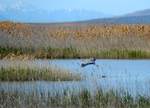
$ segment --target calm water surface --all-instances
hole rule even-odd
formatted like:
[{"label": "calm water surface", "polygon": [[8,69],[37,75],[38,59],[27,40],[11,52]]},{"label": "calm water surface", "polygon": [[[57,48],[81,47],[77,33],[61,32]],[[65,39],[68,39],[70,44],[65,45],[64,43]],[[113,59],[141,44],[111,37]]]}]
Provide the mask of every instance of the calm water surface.
[{"label": "calm water surface", "polygon": [[[83,76],[84,80],[82,81],[74,82],[76,81],[62,82],[49,82],[45,81],[27,82],[0,82],[0,90],[11,91],[15,91],[30,92],[35,91],[47,93],[50,92],[50,93],[57,92],[55,91],[61,92],[66,89],[75,90],[77,91],[82,89],[85,88],[89,89],[91,92],[97,89],[97,88],[101,88],[106,91],[111,90],[116,90],[119,92],[128,92],[133,95],[139,95],[150,96],[150,60],[106,60],[100,59],[96,61],[96,65],[91,65],[83,68],[79,65],[84,61],[76,59],[72,59],[70,60],[43,60],[25,61],[26,65],[37,67],[48,67],[52,65],[58,67],[70,70],[71,72],[75,72],[79,73]],[[10,66],[14,63],[10,61],[4,61],[0,60],[0,66]],[[23,61],[15,61],[15,66],[16,65],[20,65]],[[101,77],[105,75],[105,78]]]}]

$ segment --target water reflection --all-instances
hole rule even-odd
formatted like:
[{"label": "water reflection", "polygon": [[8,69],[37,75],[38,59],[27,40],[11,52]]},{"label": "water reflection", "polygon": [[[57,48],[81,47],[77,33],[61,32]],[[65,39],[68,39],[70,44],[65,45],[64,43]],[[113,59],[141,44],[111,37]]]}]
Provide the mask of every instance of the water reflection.
[{"label": "water reflection", "polygon": [[[71,70],[73,72],[78,72],[82,74],[85,77],[83,81],[75,82],[47,82],[43,81],[29,82],[0,82],[0,90],[11,91],[20,91],[29,93],[34,91],[46,93],[52,93],[52,94],[57,91],[61,93],[63,90],[67,89],[72,90],[79,91],[84,88],[88,89],[92,92],[96,90],[97,88],[101,88],[105,91],[112,90],[110,89],[116,90],[119,92],[128,92],[133,95],[146,95],[150,96],[150,67],[150,60],[97,60],[95,66],[91,65],[83,68],[80,66],[81,60],[77,60],[71,59],[73,60],[41,60],[25,61],[26,65],[33,67],[48,67],[52,65],[55,66]],[[0,66],[11,66],[14,62],[14,61],[0,61]],[[15,64],[16,65],[21,65],[22,61],[15,61]]]}]

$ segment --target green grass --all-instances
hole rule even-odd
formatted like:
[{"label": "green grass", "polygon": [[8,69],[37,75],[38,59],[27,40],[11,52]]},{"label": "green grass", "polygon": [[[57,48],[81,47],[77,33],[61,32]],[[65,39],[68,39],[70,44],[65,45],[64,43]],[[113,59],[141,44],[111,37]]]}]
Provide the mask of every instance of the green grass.
[{"label": "green grass", "polygon": [[15,92],[10,92],[0,91],[0,104],[1,108],[19,108],[23,107],[28,108],[149,108],[150,106],[150,98],[145,97],[141,96],[133,97],[130,95],[129,94],[121,96],[115,92],[112,91],[104,92],[101,90],[97,90],[93,96],[88,90],[82,90],[78,93],[74,93],[69,91],[70,90],[65,90],[62,94],[56,93],[52,95],[48,93],[46,96],[44,93],[35,93],[37,92],[26,94],[27,93]]},{"label": "green grass", "polygon": [[39,80],[52,81],[68,81],[77,80],[81,80],[81,76],[78,74],[72,73],[67,70],[51,68],[44,68],[40,69],[25,67],[9,67],[5,68],[1,67],[0,70],[0,81],[35,81]]},{"label": "green grass", "polygon": [[42,49],[40,53],[40,51],[36,51],[34,55],[35,55],[35,58],[52,58],[50,59],[57,58],[77,58],[79,55],[78,51],[76,51],[78,50],[72,47],[64,48],[55,48],[47,47],[49,48]]},{"label": "green grass", "polygon": [[37,50],[30,48],[20,48],[4,47],[0,47],[0,57],[1,59],[6,57],[6,59],[9,54],[13,54],[17,56],[24,55],[30,55],[34,58],[48,58],[52,59],[57,58],[86,58],[93,57],[105,59],[145,59],[150,58],[150,52],[146,51],[138,50],[118,49],[102,50],[92,49],[88,49],[84,50],[72,47],[60,48],[54,48],[50,47],[46,48],[36,49]]},{"label": "green grass", "polygon": [[138,59],[138,58],[142,59],[146,58],[144,59],[149,58],[150,58],[150,52],[143,51],[139,50],[123,50],[111,49],[113,50],[110,50],[106,51],[108,50],[103,51],[98,54],[100,56],[98,57],[105,58],[120,59]]}]

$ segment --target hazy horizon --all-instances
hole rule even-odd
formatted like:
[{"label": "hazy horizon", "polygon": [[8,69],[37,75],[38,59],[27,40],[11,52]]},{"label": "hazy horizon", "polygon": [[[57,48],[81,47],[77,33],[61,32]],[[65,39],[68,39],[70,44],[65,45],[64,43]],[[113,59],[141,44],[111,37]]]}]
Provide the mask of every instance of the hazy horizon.
[{"label": "hazy horizon", "polygon": [[41,10],[51,11],[56,10],[64,10],[62,9],[69,10],[84,10],[93,11],[102,12],[108,14],[115,15],[119,15],[129,13],[135,11],[146,9],[150,8],[150,1],[146,0],[111,0],[78,0],[74,1],[68,0],[43,0],[45,1],[41,0],[1,0],[0,3],[0,10],[4,10],[3,11],[9,8],[17,9],[18,10],[23,8],[27,8],[26,9],[30,7],[35,8],[37,8]]},{"label": "hazy horizon", "polygon": [[[137,11],[146,9],[150,9],[150,1],[146,0],[138,0],[140,1],[134,0],[77,0],[73,1],[69,0],[44,0],[0,0],[0,20],[9,20],[13,21],[30,22],[54,22],[73,21],[80,21],[84,20],[100,18],[104,18],[123,15]],[[77,10],[82,10],[82,12],[78,11],[74,11]],[[67,12],[59,11],[63,10]]]}]

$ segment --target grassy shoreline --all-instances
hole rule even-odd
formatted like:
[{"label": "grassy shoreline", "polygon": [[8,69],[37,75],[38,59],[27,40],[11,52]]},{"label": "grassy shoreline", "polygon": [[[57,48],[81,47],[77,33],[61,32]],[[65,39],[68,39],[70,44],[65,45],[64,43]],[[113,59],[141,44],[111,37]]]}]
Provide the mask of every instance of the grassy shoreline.
[{"label": "grassy shoreline", "polygon": [[47,95],[46,95],[42,93],[38,93],[34,92],[35,93],[26,94],[18,92],[10,92],[0,91],[0,105],[2,108],[4,107],[11,108],[13,107],[18,108],[23,107],[34,108],[32,107],[41,108],[41,107],[48,108],[77,108],[75,107],[82,108],[149,108],[150,106],[150,97],[138,96],[135,98],[128,94],[121,96],[115,92],[111,91],[106,92],[106,93],[101,90],[97,90],[93,96],[88,90],[82,90],[78,93],[76,94],[67,90],[66,90],[61,94],[57,93],[52,95],[48,93]]},{"label": "grassy shoreline", "polygon": [[67,59],[74,58],[85,58],[94,57],[102,59],[150,59],[150,52],[147,51],[137,50],[120,49],[96,50],[97,49],[83,50],[85,51],[71,47],[63,48],[50,48],[52,47],[45,49],[41,49],[37,50],[25,48],[26,49],[20,48],[4,47],[0,47],[0,59],[9,58],[7,59],[14,58],[26,58],[24,57],[31,59],[44,59],[42,58],[49,59],[57,59],[57,58],[61,59],[69,58]]},{"label": "grassy shoreline", "polygon": [[35,81],[39,80],[52,81],[70,81],[77,80],[75,81],[81,80],[81,76],[78,74],[72,73],[66,70],[53,68],[44,68],[40,69],[36,68],[22,67],[1,67],[0,70],[0,81]]}]

